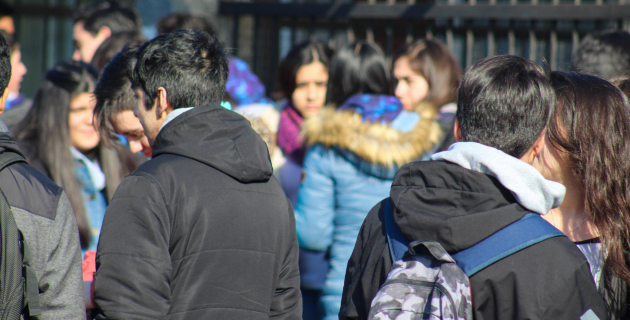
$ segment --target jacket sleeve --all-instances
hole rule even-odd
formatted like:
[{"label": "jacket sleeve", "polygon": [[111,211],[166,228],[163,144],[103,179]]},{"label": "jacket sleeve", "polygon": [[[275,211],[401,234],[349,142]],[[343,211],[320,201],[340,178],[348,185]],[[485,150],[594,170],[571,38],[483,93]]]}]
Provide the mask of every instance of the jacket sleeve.
[{"label": "jacket sleeve", "polygon": [[66,194],[62,193],[56,209],[55,219],[52,225],[48,239],[47,244],[45,269],[38,276],[40,295],[41,319],[85,319],[85,306],[83,296],[83,284],[81,270],[81,254],[79,240],[78,229],[72,208]]},{"label": "jacket sleeve", "polygon": [[289,226],[286,230],[289,241],[289,246],[284,259],[271,305],[270,316],[271,319],[302,319],[302,300],[300,288],[300,279],[298,263],[298,246],[295,228],[295,221],[292,206],[287,198],[288,210],[290,216],[289,221]]},{"label": "jacket sleeve", "polygon": [[392,266],[387,240],[383,226],[383,215],[382,202],[379,202],[368,214],[360,230],[355,247],[347,266],[339,316],[340,320],[359,319],[367,319],[372,301],[381,286],[385,281]]},{"label": "jacket sleeve", "polygon": [[[541,300],[547,302],[546,309],[544,309],[541,319],[559,319],[557,320],[581,319],[586,313],[591,312],[601,320],[608,319],[606,304],[597,289],[593,280],[588,263],[585,261],[573,274],[565,279],[562,285],[551,287],[548,296]],[[584,319],[596,319],[591,317],[589,318],[585,317]]]},{"label": "jacket sleeve", "polygon": [[94,280],[94,297],[98,312],[97,319],[164,319],[170,307],[170,276],[172,269],[169,249],[170,229],[170,221],[163,194],[160,189],[148,176],[133,175],[125,178],[119,186],[106,212],[101,232],[97,253],[97,270]]},{"label": "jacket sleeve", "polygon": [[304,165],[304,179],[300,187],[298,195],[298,200],[295,211],[296,223],[296,229],[300,247],[315,251],[325,251],[332,244],[334,227],[333,221],[335,212],[335,199],[334,184],[330,170],[331,166],[331,159],[327,157],[328,153],[324,152],[322,147],[316,146],[310,148],[305,158]]}]

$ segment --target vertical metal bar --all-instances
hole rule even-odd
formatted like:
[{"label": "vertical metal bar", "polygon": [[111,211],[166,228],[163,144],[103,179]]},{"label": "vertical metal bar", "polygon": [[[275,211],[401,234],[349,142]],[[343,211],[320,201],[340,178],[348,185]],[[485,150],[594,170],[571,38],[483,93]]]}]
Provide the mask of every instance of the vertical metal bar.
[{"label": "vertical metal bar", "polygon": [[253,27],[253,44],[252,53],[254,53],[252,58],[252,69],[255,74],[258,73],[257,64],[258,66],[257,59],[258,61],[257,57],[260,55],[254,54],[259,51],[258,50],[259,26],[259,16],[255,14],[254,18]]},{"label": "vertical metal bar", "polygon": [[386,56],[389,60],[390,59],[393,53],[393,23],[392,19],[387,21],[386,32]]},{"label": "vertical metal bar", "polygon": [[353,24],[352,20],[348,20],[348,24],[347,31],[348,42],[353,42],[357,39],[356,38],[353,28]]},{"label": "vertical metal bar", "polygon": [[269,96],[276,91],[277,80],[277,74],[278,66],[280,58],[280,52],[279,47],[280,43],[279,38],[280,29],[279,24],[279,16],[274,16],[272,21],[271,36],[270,57],[268,65],[269,81],[266,85],[267,96]]},{"label": "vertical metal bar", "polygon": [[558,43],[557,34],[555,28],[551,31],[550,36],[550,67],[552,70],[556,70],[558,67]]},{"label": "vertical metal bar", "polygon": [[374,43],[374,34],[371,20],[368,20],[368,25],[366,31],[366,38],[367,42],[372,43]]},{"label": "vertical metal bar", "polygon": [[572,32],[572,55],[575,55],[577,51],[579,45],[580,39],[579,34],[577,30],[577,22],[574,22],[574,24]]},{"label": "vertical metal bar", "polygon": [[511,55],[516,55],[516,39],[515,34],[513,29],[510,29],[508,32],[508,54]]},{"label": "vertical metal bar", "polygon": [[452,52],[454,52],[454,37],[452,28],[449,26],[446,30],[446,44],[448,49]]},{"label": "vertical metal bar", "polygon": [[309,23],[308,38],[310,39],[314,37],[315,31],[315,25],[316,19],[313,15],[313,18],[312,16]]},{"label": "vertical metal bar", "polygon": [[328,21],[329,25],[328,36],[328,43],[329,47],[334,48],[335,46],[335,20],[334,18],[330,18]]},{"label": "vertical metal bar", "polygon": [[48,9],[50,0],[46,0],[44,4],[44,11],[45,13],[43,17],[43,40],[42,47],[43,45],[42,55],[42,59],[41,63],[42,69],[45,73],[48,68],[47,63],[48,49],[48,32],[50,16],[48,14],[49,10]]},{"label": "vertical metal bar", "polygon": [[474,46],[474,35],[472,31],[473,30],[467,29],[466,34],[466,68],[467,68],[473,64]]},{"label": "vertical metal bar", "polygon": [[291,47],[295,45],[296,44],[297,30],[296,22],[297,20],[296,16],[292,16],[291,19],[291,26],[290,24],[291,32]]},{"label": "vertical metal bar", "polygon": [[530,29],[529,34],[529,60],[536,61],[537,57],[537,42],[535,33],[532,29],[531,31]]},{"label": "vertical metal bar", "polygon": [[233,54],[237,56],[238,48],[239,26],[239,17],[238,13],[233,15],[232,36],[232,42]]},{"label": "vertical metal bar", "polygon": [[488,57],[496,55],[495,43],[495,39],[494,32],[492,28],[490,28],[487,33],[487,55]]},{"label": "vertical metal bar", "polygon": [[405,41],[408,45],[409,44],[413,42],[413,27],[412,22],[411,20],[407,20],[406,23],[406,37]]}]

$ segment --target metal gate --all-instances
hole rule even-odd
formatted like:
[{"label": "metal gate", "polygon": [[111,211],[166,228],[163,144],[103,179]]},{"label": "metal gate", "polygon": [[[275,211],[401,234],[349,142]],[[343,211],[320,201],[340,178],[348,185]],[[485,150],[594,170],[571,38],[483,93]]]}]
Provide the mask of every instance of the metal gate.
[{"label": "metal gate", "polygon": [[483,57],[501,54],[515,54],[541,63],[545,59],[552,69],[567,70],[570,66],[571,55],[584,35],[597,30],[628,28],[630,19],[630,1],[627,5],[624,0],[466,0],[439,0],[435,2],[425,2],[388,0],[384,2],[373,0],[351,2],[338,0],[332,2],[245,2],[221,1],[219,11],[222,17],[222,27],[231,31],[223,31],[223,36],[241,57],[248,61],[267,86],[269,93],[273,93],[276,87],[276,71],[279,59],[297,42],[313,37],[337,46],[355,39],[364,39],[378,43],[389,57],[396,53],[405,43],[423,37],[439,39],[451,49],[464,69]]}]

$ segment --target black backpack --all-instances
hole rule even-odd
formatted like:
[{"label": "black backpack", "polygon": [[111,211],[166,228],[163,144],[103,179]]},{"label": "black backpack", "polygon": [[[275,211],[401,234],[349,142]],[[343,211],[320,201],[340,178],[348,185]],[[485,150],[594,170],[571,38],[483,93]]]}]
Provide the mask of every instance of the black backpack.
[{"label": "black backpack", "polygon": [[[0,289],[0,319],[5,320],[21,319],[22,313],[26,317],[40,315],[38,280],[34,269],[31,265],[29,250],[22,233],[17,227],[13,213],[4,195],[0,189]],[[0,171],[12,164],[19,162],[26,162],[22,156],[14,152],[6,151],[0,154]]]}]

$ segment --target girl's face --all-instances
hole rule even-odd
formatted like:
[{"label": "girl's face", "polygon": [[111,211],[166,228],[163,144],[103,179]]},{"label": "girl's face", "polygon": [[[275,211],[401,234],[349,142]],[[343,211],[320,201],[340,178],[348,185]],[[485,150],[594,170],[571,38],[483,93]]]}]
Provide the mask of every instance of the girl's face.
[{"label": "girl's face", "polygon": [[305,118],[318,114],[325,103],[327,83],[328,81],[328,71],[324,64],[319,61],[315,61],[309,64],[304,65],[298,69],[296,76],[296,87],[291,97],[293,107]]},{"label": "girl's face", "polygon": [[425,78],[411,69],[408,57],[401,57],[394,63],[394,76],[397,80],[397,85],[395,91],[395,96],[402,102],[404,110],[412,110],[429,94],[429,84]]},{"label": "girl's face", "polygon": [[70,100],[70,108],[68,121],[70,141],[71,145],[81,152],[86,152],[96,147],[99,143],[99,136],[93,125],[95,103],[96,103],[94,96],[90,93],[81,93]]}]

